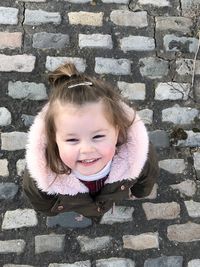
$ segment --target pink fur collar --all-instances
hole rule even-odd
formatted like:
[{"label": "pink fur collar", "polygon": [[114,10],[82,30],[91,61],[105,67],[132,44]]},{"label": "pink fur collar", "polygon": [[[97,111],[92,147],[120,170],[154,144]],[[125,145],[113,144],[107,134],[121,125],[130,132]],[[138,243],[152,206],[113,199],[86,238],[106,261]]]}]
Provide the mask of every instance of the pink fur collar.
[{"label": "pink fur collar", "polygon": [[[26,153],[26,157],[27,167],[31,176],[36,182],[39,189],[50,194],[62,194],[75,195],[78,193],[83,193],[88,192],[87,187],[71,174],[69,175],[58,175],[56,179],[56,174],[46,167],[45,151],[46,145],[46,140],[44,128],[44,117],[47,106],[45,106],[41,112],[37,115],[33,124],[30,129],[28,136],[28,141]],[[128,143],[120,146],[118,153],[114,156],[111,167],[111,171],[107,180],[106,183],[111,183],[128,179],[136,179],[139,175],[148,157],[148,149],[149,141],[147,131],[143,123],[137,114],[135,120],[129,129],[128,136]],[[134,117],[134,110],[125,104],[121,104],[128,116]]]}]

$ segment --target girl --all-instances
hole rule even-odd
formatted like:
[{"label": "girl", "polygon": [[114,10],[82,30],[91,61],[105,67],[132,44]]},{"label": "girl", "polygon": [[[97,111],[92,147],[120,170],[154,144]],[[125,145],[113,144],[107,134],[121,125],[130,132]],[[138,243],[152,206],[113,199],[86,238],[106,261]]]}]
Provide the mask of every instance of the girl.
[{"label": "girl", "polygon": [[49,101],[38,115],[30,129],[26,154],[27,167],[23,181],[24,190],[35,210],[50,216],[67,211],[73,211],[90,218],[100,217],[111,208],[115,201],[126,199],[131,195],[138,198],[147,196],[151,191],[158,173],[158,166],[154,150],[149,142],[147,131],[142,121],[126,103],[118,91],[103,81],[92,78],[78,72],[73,64],[65,64],[50,74],[49,80],[53,88]]}]

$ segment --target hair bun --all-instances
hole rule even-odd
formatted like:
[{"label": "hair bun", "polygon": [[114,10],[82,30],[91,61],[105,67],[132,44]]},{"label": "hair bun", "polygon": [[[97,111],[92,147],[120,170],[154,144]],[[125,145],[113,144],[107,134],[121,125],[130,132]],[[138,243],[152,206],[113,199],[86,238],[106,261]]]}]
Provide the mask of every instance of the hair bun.
[{"label": "hair bun", "polygon": [[79,75],[79,73],[76,68],[74,64],[72,63],[67,63],[65,64],[60,66],[52,72],[49,74],[49,78],[48,79],[51,85],[53,86],[57,85],[62,82],[64,81],[68,81],[69,80],[73,77],[78,77]]}]

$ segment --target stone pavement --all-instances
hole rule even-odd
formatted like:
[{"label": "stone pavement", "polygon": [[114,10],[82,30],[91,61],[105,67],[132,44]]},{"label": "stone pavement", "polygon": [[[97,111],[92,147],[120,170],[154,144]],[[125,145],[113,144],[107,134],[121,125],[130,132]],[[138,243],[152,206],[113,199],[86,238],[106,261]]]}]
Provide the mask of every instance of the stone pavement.
[{"label": "stone pavement", "polygon": [[[199,111],[200,89],[200,63],[199,50],[200,13],[199,0],[105,0],[92,2],[88,0],[1,0],[0,5],[0,124],[1,128],[0,175],[0,227],[0,266],[5,267],[114,267],[200,267],[200,149],[200,118]],[[24,158],[27,131],[35,116],[47,99],[49,88],[45,74],[67,60],[74,62],[79,70],[106,79],[118,86],[122,91],[137,107],[148,129],[150,138],[157,148],[161,172],[160,177],[149,198],[127,200],[117,204],[114,214],[108,212],[99,224],[92,224],[90,220],[85,218],[82,222],[74,221],[76,214],[72,213],[49,218],[35,212],[22,193],[21,178],[25,165]]]}]

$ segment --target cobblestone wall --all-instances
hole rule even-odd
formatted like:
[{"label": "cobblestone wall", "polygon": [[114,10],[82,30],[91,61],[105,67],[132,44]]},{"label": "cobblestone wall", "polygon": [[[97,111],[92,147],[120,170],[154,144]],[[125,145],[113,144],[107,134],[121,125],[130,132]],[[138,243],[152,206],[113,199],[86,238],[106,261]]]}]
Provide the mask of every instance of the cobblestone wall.
[{"label": "cobblestone wall", "polygon": [[[104,0],[100,1],[78,0],[65,1],[61,0],[1,0],[0,5],[0,125],[1,129],[0,174],[0,186],[1,212],[0,223],[1,227],[0,238],[0,265],[4,267],[48,267],[116,267],[120,266],[135,267],[200,267],[199,245],[200,239],[200,198],[199,194],[200,164],[200,116],[199,111],[200,89],[200,61],[198,52],[199,46],[198,34],[200,29],[199,12],[199,0]],[[131,199],[117,204],[114,215],[110,211],[104,215],[100,224],[93,224],[86,218],[81,222],[74,221],[75,213],[69,213],[49,218],[36,213],[23,195],[21,185],[21,176],[25,167],[24,156],[27,132],[35,116],[45,102],[49,91],[46,74],[65,61],[73,62],[79,70],[108,80],[120,88],[125,96],[136,106],[148,129],[150,138],[156,147],[159,155],[159,163],[161,170],[160,178],[149,197],[141,200]]]}]

